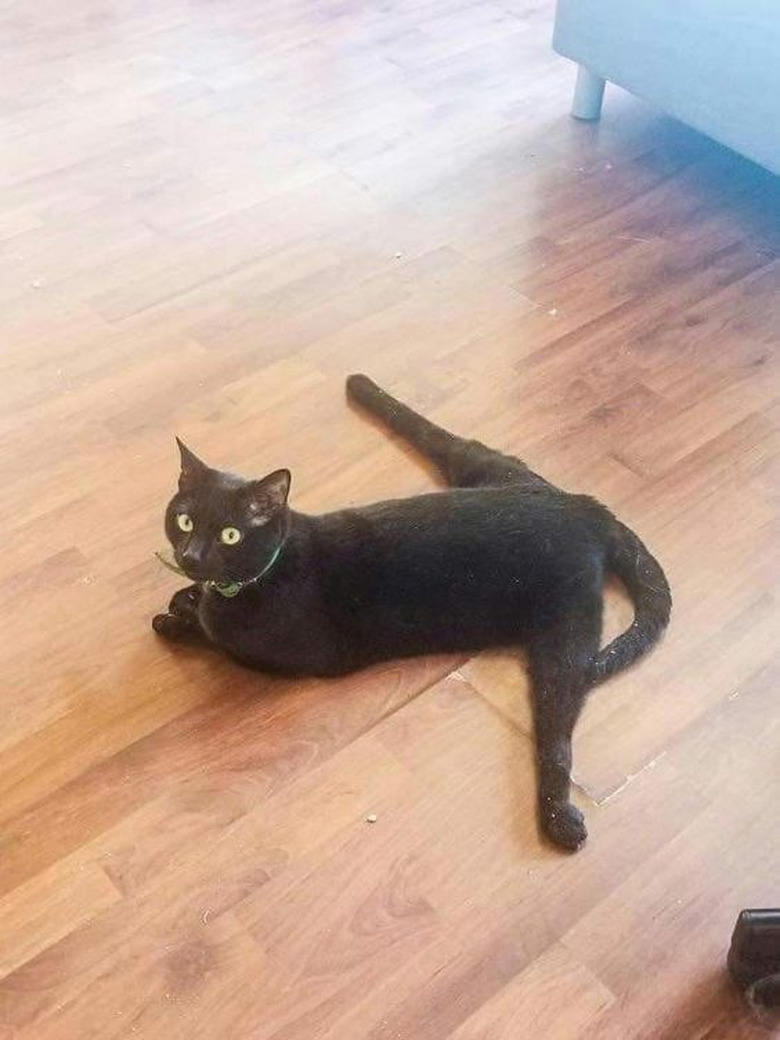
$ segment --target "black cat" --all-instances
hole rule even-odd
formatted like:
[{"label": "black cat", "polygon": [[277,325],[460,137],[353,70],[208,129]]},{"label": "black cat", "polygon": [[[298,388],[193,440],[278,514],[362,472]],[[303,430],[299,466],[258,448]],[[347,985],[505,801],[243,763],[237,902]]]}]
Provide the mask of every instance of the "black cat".
[{"label": "black cat", "polygon": [[[347,382],[348,395],[413,444],[439,467],[453,489],[314,517],[292,511],[287,504],[291,474],[283,468],[256,482],[209,468],[179,441],[182,466],[178,492],[167,508],[166,531],[180,569],[196,583],[174,595],[167,613],[154,617],[154,631],[171,639],[202,632],[210,642],[253,667],[297,675],[339,675],[385,659],[433,652],[466,651],[523,643],[527,649],[532,677],[539,775],[540,823],[552,842],[576,850],[588,836],[582,815],[569,801],[572,730],[589,688],[632,663],[658,640],[670,616],[671,596],[663,570],[636,535],[593,498],[565,493],[530,470],[522,461],[445,432],[387,394],[365,376],[355,374]],[[603,582],[608,570],[620,576],[635,605],[635,619],[629,629],[600,651]]]}]

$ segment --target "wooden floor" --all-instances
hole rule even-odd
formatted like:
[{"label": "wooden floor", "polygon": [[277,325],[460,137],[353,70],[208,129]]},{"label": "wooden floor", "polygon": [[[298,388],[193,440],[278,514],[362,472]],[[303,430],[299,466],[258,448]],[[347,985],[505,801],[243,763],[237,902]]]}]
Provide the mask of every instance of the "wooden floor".
[{"label": "wooden floor", "polygon": [[[552,0],[225,0],[1,1],[0,192],[2,710],[0,720],[0,1029],[1,1040],[540,1040],[734,1040],[780,1034],[779,1026],[745,1009],[724,975],[724,954],[740,908],[780,904],[779,436],[780,410],[778,186],[771,176],[614,89],[597,127],[567,118],[573,68],[550,51]],[[523,665],[511,654],[394,664],[338,682],[274,682],[207,653],[169,647],[153,637],[148,623],[177,585],[153,560],[176,471],[174,431],[212,462],[253,474],[289,464],[296,508],[315,510],[428,489],[432,476],[344,403],[343,378],[362,369],[442,423],[522,455],[552,480],[599,496],[639,530],[667,566],[677,606],[670,634],[649,661],[594,694],[577,732],[575,782],[592,836],[573,858],[540,842],[534,815],[533,754]],[[610,596],[610,630],[631,616],[617,592]]]}]

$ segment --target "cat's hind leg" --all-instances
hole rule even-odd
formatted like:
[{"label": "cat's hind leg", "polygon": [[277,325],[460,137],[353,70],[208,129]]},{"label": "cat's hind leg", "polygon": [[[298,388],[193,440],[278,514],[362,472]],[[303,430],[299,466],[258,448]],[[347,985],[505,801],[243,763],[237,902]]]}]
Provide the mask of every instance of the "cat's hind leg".
[{"label": "cat's hind leg", "polygon": [[468,440],[457,436],[431,422],[383,390],[366,376],[357,374],[347,378],[347,391],[349,398],[359,404],[410,443],[435,464],[449,484],[454,487],[502,486],[509,484],[531,488],[548,488],[552,486],[518,459],[489,448],[475,440]]},{"label": "cat's hind leg", "polygon": [[598,649],[601,626],[601,602],[594,601],[583,609],[577,610],[558,623],[533,635],[528,641],[537,754],[539,816],[541,829],[552,842],[568,851],[575,851],[586,841],[587,833],[583,815],[570,801],[570,777],[572,762],[572,733],[587,695],[589,670]]},{"label": "cat's hind leg", "polygon": [[152,627],[158,635],[171,640],[176,640],[202,633],[198,617],[198,609],[202,592],[202,587],[198,585],[192,585],[176,592],[170,602],[167,612],[156,615],[152,621]]}]

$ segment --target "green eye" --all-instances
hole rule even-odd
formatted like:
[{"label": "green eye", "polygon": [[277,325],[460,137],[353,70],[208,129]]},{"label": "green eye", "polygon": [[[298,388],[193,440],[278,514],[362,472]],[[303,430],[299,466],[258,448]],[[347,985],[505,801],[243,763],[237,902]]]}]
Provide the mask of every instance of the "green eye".
[{"label": "green eye", "polygon": [[241,532],[235,527],[230,526],[222,529],[220,537],[223,544],[230,546],[238,544],[242,538]]},{"label": "green eye", "polygon": [[177,525],[182,532],[187,533],[193,532],[194,524],[192,519],[187,513],[182,513],[177,515],[176,519]]}]

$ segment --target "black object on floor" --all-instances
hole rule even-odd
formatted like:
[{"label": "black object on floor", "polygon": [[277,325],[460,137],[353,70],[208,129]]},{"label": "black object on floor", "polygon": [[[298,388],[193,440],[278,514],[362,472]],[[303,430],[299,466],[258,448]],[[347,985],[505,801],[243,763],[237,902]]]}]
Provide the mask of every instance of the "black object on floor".
[{"label": "black object on floor", "polygon": [[751,1000],[769,1006],[780,1006],[780,909],[753,909],[741,911],[733,933],[727,961],[730,974],[739,987],[744,990]]}]

